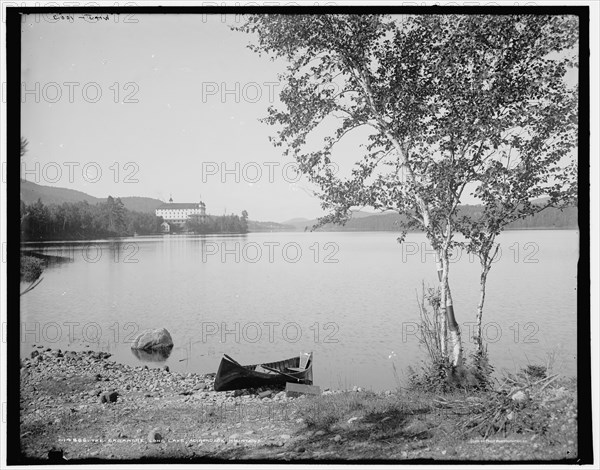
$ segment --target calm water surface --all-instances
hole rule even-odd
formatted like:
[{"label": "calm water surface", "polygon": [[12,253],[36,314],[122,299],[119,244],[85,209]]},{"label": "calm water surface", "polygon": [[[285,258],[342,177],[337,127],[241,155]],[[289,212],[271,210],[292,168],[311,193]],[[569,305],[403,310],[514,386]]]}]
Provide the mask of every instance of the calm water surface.
[{"label": "calm water surface", "polygon": [[[30,353],[33,344],[77,350],[89,349],[111,351],[117,361],[138,366],[142,360],[131,353],[129,342],[144,328],[167,328],[176,346],[165,362],[145,362],[150,366],[168,365],[176,371],[215,372],[223,352],[243,363],[260,363],[293,356],[302,351],[313,351],[315,384],[330,388],[360,386],[377,390],[393,388],[405,379],[408,365],[417,365],[426,357],[414,332],[419,318],[416,296],[423,282],[434,287],[437,277],[433,258],[422,234],[409,234],[404,248],[398,244],[394,233],[260,233],[243,236],[184,236],[147,237],[95,242],[26,244],[22,248],[65,258],[45,269],[41,285],[21,298],[22,356]],[[489,352],[496,370],[544,362],[548,353],[556,353],[555,368],[568,375],[576,375],[577,283],[578,231],[509,231],[500,236],[502,251],[489,276],[484,322]],[[468,351],[473,348],[469,336],[478,298],[479,261],[457,251],[451,271],[454,305]]]}]

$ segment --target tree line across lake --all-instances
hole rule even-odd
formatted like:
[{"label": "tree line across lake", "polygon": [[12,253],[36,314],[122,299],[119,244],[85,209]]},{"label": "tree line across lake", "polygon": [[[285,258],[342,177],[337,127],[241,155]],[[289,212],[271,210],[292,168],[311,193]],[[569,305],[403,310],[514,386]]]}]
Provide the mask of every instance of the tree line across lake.
[{"label": "tree line across lake", "polygon": [[[542,211],[507,224],[506,229],[510,230],[527,229],[578,229],[578,209],[576,205],[564,208],[548,207]],[[394,212],[352,218],[343,225],[327,224],[320,228],[321,231],[400,231],[408,222],[407,216]],[[463,205],[458,208],[459,216],[468,216],[476,219],[483,217],[483,209],[481,205]],[[317,221],[308,221],[302,225],[310,228]]]},{"label": "tree line across lake", "polygon": [[[120,199],[109,196],[105,203],[90,204],[86,202],[51,204],[46,205],[40,200],[32,204],[25,204],[22,200],[20,215],[22,241],[42,240],[61,240],[84,239],[131,236],[135,234],[144,235],[160,233],[163,218],[150,213],[137,212],[126,209]],[[202,221],[192,219],[183,227],[171,226],[171,232],[188,231],[199,233],[247,233],[247,214],[244,210],[242,217],[236,215],[208,216]]]}]

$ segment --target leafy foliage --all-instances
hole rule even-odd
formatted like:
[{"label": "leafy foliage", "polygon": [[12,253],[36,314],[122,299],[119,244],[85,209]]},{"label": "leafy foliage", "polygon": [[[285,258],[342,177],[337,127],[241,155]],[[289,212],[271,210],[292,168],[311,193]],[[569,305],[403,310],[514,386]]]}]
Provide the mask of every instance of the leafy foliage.
[{"label": "leafy foliage", "polygon": [[119,198],[115,199],[109,196],[106,203],[92,205],[85,202],[44,205],[40,200],[33,204],[21,204],[21,228],[23,240],[64,239],[82,239],[98,237],[124,236],[137,234],[149,234],[158,232],[162,218],[158,218],[152,214],[135,212],[125,209]]},{"label": "leafy foliage", "polygon": [[[369,206],[379,209],[391,209],[409,215],[406,225],[426,225],[424,211],[429,211],[436,226],[422,228],[444,232],[444,219],[454,214],[459,198],[469,182],[480,184],[473,192],[485,203],[491,203],[481,224],[497,229],[506,221],[491,217],[503,208],[515,211],[517,219],[531,210],[529,199],[551,191],[554,203],[561,183],[549,183],[560,171],[552,167],[573,147],[577,122],[576,91],[568,89],[563,79],[568,68],[577,66],[574,58],[556,59],[555,54],[571,51],[576,43],[576,19],[569,17],[526,15],[512,16],[426,15],[407,17],[401,23],[397,18],[377,15],[252,15],[239,30],[257,35],[257,43],[249,48],[289,62],[281,78],[285,85],[280,97],[285,109],[270,108],[265,122],[279,128],[273,144],[283,147],[283,155],[296,157],[302,172],[319,185],[324,208],[332,212],[320,222],[344,222],[352,206]],[[336,145],[348,134],[364,126],[371,130],[360,158],[347,179],[333,174],[330,165]],[[326,135],[313,151],[308,136],[324,124],[338,123],[334,135]],[[497,208],[498,195],[511,197]],[[503,187],[491,184],[500,178]]]},{"label": "leafy foliage", "polygon": [[248,233],[248,215],[246,211],[242,211],[242,217],[234,214],[219,216],[205,216],[193,215],[185,222],[185,229],[192,232],[201,234],[222,233]]}]

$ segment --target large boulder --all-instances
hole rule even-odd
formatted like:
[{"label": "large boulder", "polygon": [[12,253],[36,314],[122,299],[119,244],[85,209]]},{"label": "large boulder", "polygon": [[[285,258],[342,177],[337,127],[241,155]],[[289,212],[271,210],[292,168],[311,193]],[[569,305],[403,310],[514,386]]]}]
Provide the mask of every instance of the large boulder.
[{"label": "large boulder", "polygon": [[135,350],[154,351],[164,349],[169,349],[173,347],[173,342],[170,334],[166,329],[163,328],[159,329],[148,329],[144,331],[139,335],[132,344],[131,348]]}]

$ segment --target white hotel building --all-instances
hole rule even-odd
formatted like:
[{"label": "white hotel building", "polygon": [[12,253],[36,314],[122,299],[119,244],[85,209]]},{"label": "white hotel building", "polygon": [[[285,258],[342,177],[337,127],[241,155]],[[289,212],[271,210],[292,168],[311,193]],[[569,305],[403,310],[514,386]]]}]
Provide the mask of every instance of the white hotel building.
[{"label": "white hotel building", "polygon": [[171,197],[168,203],[163,204],[156,209],[155,213],[157,217],[161,217],[169,224],[174,224],[183,225],[191,215],[198,215],[202,217],[206,216],[206,205],[201,201],[198,203],[174,203]]}]

